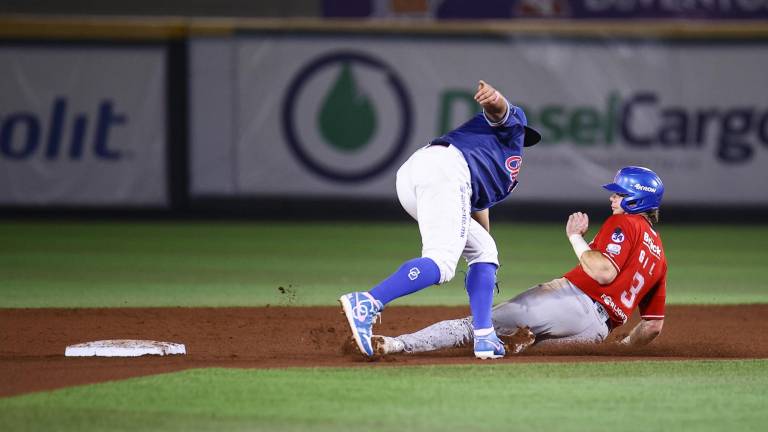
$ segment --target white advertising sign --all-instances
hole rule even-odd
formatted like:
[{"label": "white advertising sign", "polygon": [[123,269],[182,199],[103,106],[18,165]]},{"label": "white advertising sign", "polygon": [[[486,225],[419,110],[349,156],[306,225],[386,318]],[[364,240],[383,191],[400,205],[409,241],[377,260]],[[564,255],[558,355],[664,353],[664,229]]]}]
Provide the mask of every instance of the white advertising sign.
[{"label": "white advertising sign", "polygon": [[0,47],[0,204],[23,205],[121,205],[167,205],[165,92],[166,70],[164,49],[151,47],[100,47],[19,45]]},{"label": "white advertising sign", "polygon": [[[516,191],[510,200],[598,202],[607,198],[599,185],[608,182],[622,165],[641,165],[654,169],[666,183],[665,203],[734,204],[768,204],[768,109],[768,58],[765,45],[754,43],[673,43],[495,39],[279,37],[255,36],[233,39],[218,83],[192,78],[193,94],[222,83],[234,100],[209,104],[193,98],[193,117],[204,119],[229,108],[233,118],[208,125],[232,140],[217,144],[216,158],[205,158],[214,144],[192,133],[193,158],[199,161],[216,160],[205,165],[227,181],[194,182],[200,171],[193,168],[193,193],[278,196],[394,197],[394,175],[400,164],[416,149],[478,112],[472,97],[478,79],[486,80],[526,110],[530,123],[543,133],[543,143],[526,151]],[[192,45],[192,58],[204,59],[202,47],[210,51],[213,46],[202,41]]]}]

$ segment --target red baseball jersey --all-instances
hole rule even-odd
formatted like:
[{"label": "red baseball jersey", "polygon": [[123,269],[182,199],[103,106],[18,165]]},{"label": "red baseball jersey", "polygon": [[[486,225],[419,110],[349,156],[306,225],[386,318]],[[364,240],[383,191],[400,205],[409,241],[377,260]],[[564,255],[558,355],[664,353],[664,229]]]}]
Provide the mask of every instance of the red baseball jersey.
[{"label": "red baseball jersey", "polygon": [[660,235],[654,231],[649,221],[643,215],[620,214],[609,217],[590,244],[591,249],[601,252],[614,266],[618,273],[614,281],[607,285],[601,285],[585,273],[580,264],[564,275],[570,282],[596,301],[604,306],[615,326],[623,324],[627,321],[635,307],[639,306],[642,319],[663,319],[665,310],[667,264]]}]

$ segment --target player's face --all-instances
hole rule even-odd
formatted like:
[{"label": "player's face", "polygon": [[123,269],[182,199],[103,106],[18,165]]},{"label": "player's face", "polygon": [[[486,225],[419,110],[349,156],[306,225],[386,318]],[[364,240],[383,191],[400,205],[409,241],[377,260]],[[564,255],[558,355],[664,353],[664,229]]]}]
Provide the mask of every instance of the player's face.
[{"label": "player's face", "polygon": [[624,209],[620,206],[620,204],[623,198],[624,197],[620,195],[615,193],[610,196],[611,207],[613,216],[614,215],[621,214],[625,213]]}]

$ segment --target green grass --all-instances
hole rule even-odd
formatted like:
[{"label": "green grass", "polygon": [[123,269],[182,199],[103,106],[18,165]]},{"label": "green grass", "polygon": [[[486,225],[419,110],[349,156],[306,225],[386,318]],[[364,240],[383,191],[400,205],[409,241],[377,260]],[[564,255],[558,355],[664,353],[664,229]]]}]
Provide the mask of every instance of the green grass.
[{"label": "green grass", "polygon": [[[404,260],[420,254],[420,242],[416,224],[224,223],[46,223],[0,222],[0,307],[232,306],[277,305],[332,305],[341,293],[369,288],[396,269]],[[682,304],[723,304],[768,302],[768,226],[668,226],[660,225],[670,265],[668,302]],[[501,253],[501,298],[508,298],[532,285],[562,275],[576,263],[560,224],[496,224],[492,229]],[[398,300],[397,304],[466,304],[461,272],[451,283]]]},{"label": "green grass", "polygon": [[[202,369],[0,399],[0,430],[150,430],[171,431],[204,430],[336,431],[387,430],[451,431],[456,430],[636,431],[663,430],[763,430],[768,422],[768,360],[747,361],[505,364],[429,367],[377,367],[264,370]],[[332,305],[341,293],[371,287],[406,260],[419,254],[420,244],[416,224],[112,223],[0,223],[0,307]],[[716,304],[768,302],[768,226],[672,226],[660,226],[670,264],[669,303]],[[507,298],[534,284],[561,275],[576,263],[560,224],[496,224],[493,232],[501,252],[501,296]],[[396,304],[467,304],[460,272],[455,281],[445,286],[430,288],[400,301]]]},{"label": "green grass", "polygon": [[540,430],[553,431],[638,431],[661,430],[694,431],[759,431],[767,425],[768,360],[754,361],[729,361],[518,364],[396,368],[380,367],[265,370],[202,369],[0,399],[0,421],[6,430],[116,430],[153,430],[170,431],[205,430],[269,430],[358,431],[365,430],[462,431]]}]

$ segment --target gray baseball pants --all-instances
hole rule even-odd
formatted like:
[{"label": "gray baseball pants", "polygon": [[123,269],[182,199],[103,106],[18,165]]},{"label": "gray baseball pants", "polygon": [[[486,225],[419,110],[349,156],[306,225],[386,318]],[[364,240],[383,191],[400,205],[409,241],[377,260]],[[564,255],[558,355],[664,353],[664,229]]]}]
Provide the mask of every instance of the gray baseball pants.
[{"label": "gray baseball pants", "polygon": [[[493,325],[499,335],[510,335],[516,332],[519,327],[529,327],[536,336],[536,343],[566,343],[571,342],[598,343],[604,340],[609,332],[605,312],[595,305],[593,300],[563,277],[537,285],[511,299],[494,307],[492,315]],[[471,316],[466,318],[442,321],[411,334],[397,336],[405,345],[405,352],[414,353],[468,345],[473,339]]]}]

